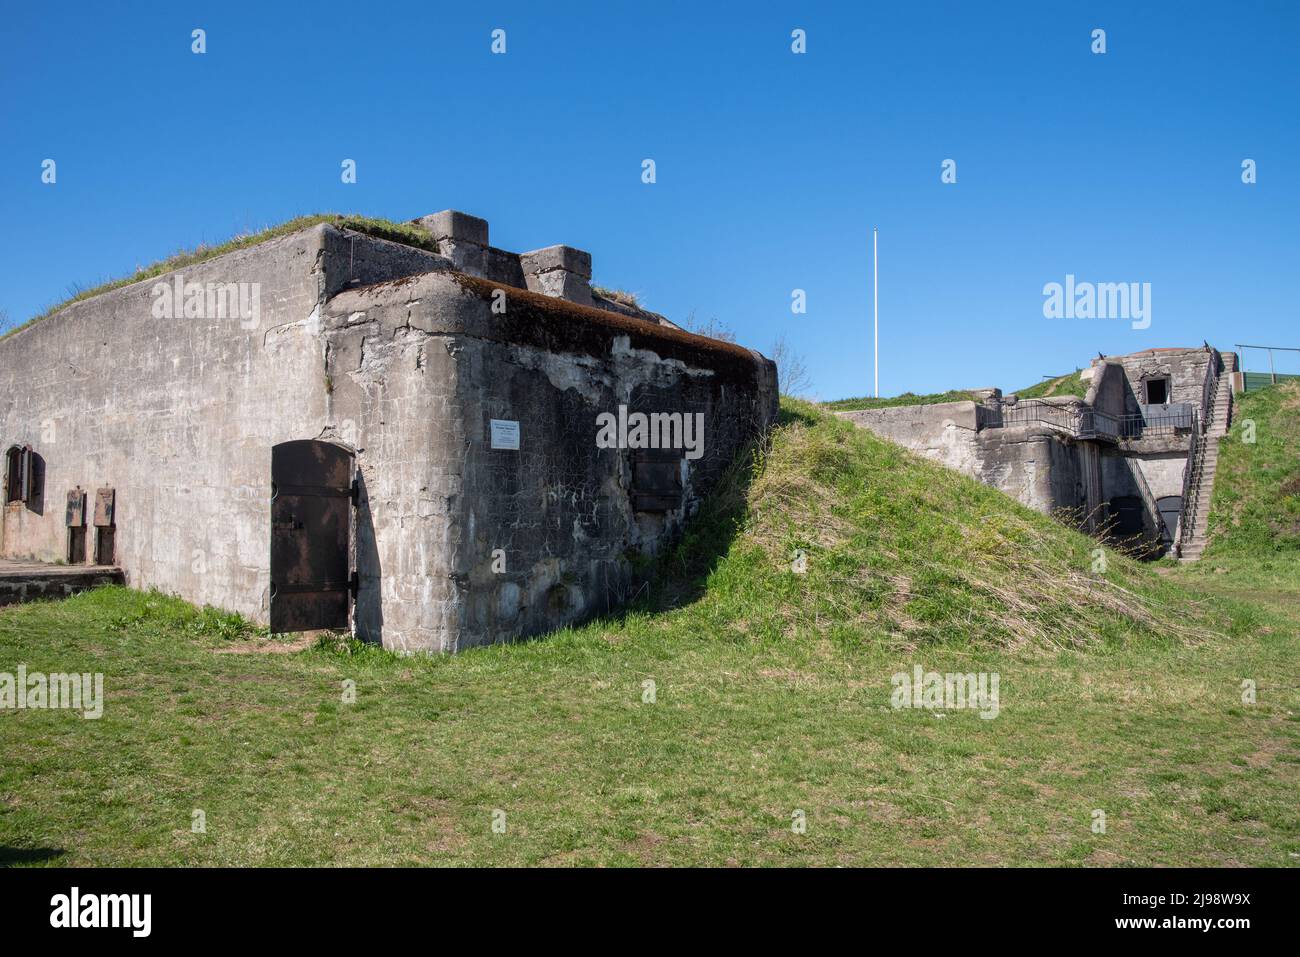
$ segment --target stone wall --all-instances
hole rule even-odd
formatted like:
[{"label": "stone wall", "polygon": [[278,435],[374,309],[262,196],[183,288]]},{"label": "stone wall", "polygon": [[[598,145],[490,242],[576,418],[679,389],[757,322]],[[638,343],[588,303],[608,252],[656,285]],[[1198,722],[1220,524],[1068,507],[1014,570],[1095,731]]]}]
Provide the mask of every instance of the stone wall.
[{"label": "stone wall", "polygon": [[1199,409],[1204,395],[1204,386],[1209,364],[1214,354],[1204,348],[1194,349],[1156,349],[1125,356],[1107,358],[1106,365],[1118,364],[1122,367],[1128,386],[1126,413],[1137,413],[1145,402],[1144,382],[1149,378],[1170,377],[1169,404],[1188,403]]}]

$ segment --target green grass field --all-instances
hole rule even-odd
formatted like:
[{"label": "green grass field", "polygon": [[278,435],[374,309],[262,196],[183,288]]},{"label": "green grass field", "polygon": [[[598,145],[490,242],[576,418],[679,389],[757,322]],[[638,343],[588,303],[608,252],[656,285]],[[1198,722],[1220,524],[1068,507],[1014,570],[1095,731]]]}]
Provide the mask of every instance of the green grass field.
[{"label": "green grass field", "polygon": [[[1099,571],[1095,542],[803,403],[787,402],[770,448],[741,466],[665,561],[651,600],[619,616],[531,641],[442,658],[402,658],[337,639],[297,651],[227,616],[167,597],[109,588],[66,600],[0,609],[0,670],[101,671],[105,676],[105,715],[92,721],[66,711],[0,710],[0,859],[18,865],[1300,865],[1300,559],[1270,537],[1194,567],[1140,564],[1106,553]],[[891,676],[917,666],[939,672],[997,672],[999,714],[891,707]],[[1234,516],[1243,529],[1269,511],[1252,505],[1263,494],[1284,500],[1289,464],[1263,482],[1257,461],[1215,489],[1214,513]],[[1281,432],[1295,415],[1284,397],[1249,396],[1239,415]],[[345,703],[345,682],[355,682],[355,703]]]}]

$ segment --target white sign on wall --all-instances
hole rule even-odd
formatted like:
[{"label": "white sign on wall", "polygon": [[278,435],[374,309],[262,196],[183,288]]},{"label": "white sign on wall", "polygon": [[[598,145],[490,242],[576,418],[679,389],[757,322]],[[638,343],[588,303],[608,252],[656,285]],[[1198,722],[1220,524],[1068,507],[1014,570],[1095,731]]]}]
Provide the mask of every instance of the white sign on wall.
[{"label": "white sign on wall", "polygon": [[519,421],[490,419],[491,449],[520,450],[520,426]]}]

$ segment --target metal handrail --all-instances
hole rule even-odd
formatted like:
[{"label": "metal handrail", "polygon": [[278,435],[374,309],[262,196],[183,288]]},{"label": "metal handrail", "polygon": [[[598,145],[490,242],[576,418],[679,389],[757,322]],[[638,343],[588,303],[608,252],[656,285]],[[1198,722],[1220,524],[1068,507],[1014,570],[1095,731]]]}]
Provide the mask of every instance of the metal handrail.
[{"label": "metal handrail", "polygon": [[1208,372],[1203,385],[1203,393],[1201,405],[1202,416],[1201,427],[1202,432],[1206,431],[1213,419],[1214,408],[1217,403],[1217,387],[1221,357],[1217,350],[1210,349],[1210,356],[1208,366]]},{"label": "metal handrail", "polygon": [[1125,456],[1124,460],[1128,463],[1130,472],[1139,491],[1139,496],[1152,515],[1158,536],[1161,521],[1159,513],[1158,503],[1148,483],[1137,459]]},{"label": "metal handrail", "polygon": [[1200,430],[1193,429],[1190,436],[1189,449],[1181,496],[1181,505],[1179,521],[1178,538],[1176,550],[1180,558],[1190,539],[1191,530],[1194,525],[1198,503],[1192,500],[1198,497],[1192,494],[1194,487],[1194,473],[1198,473],[1200,469],[1199,453],[1203,446]]},{"label": "metal handrail", "polygon": [[1002,409],[997,417],[990,415],[984,425],[994,427],[1028,424],[1038,422],[1057,427],[1078,438],[1136,439],[1147,433],[1175,434],[1197,429],[1199,416],[1195,407],[1162,414],[1133,414],[1117,415],[1090,408],[1064,407],[1035,400],[1027,400],[1014,406]]}]

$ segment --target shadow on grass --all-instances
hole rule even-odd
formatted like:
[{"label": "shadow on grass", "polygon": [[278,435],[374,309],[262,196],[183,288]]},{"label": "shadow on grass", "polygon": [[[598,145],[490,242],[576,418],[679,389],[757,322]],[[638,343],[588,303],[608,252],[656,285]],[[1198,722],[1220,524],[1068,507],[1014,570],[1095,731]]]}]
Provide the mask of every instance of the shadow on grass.
[{"label": "shadow on grass", "polygon": [[775,430],[799,424],[813,426],[818,425],[818,417],[812,412],[784,402],[768,433],[741,450],[719,480],[696,515],[689,520],[678,539],[646,568],[635,583],[635,597],[597,619],[615,626],[632,614],[669,611],[689,605],[704,595],[709,577],[729,552],[732,542],[742,529],[746,515],[748,491],[761,469]]},{"label": "shadow on grass", "polygon": [[65,849],[59,848],[38,847],[32,848],[19,848],[0,845],[0,867],[8,867],[45,862],[60,857],[66,853]]}]

